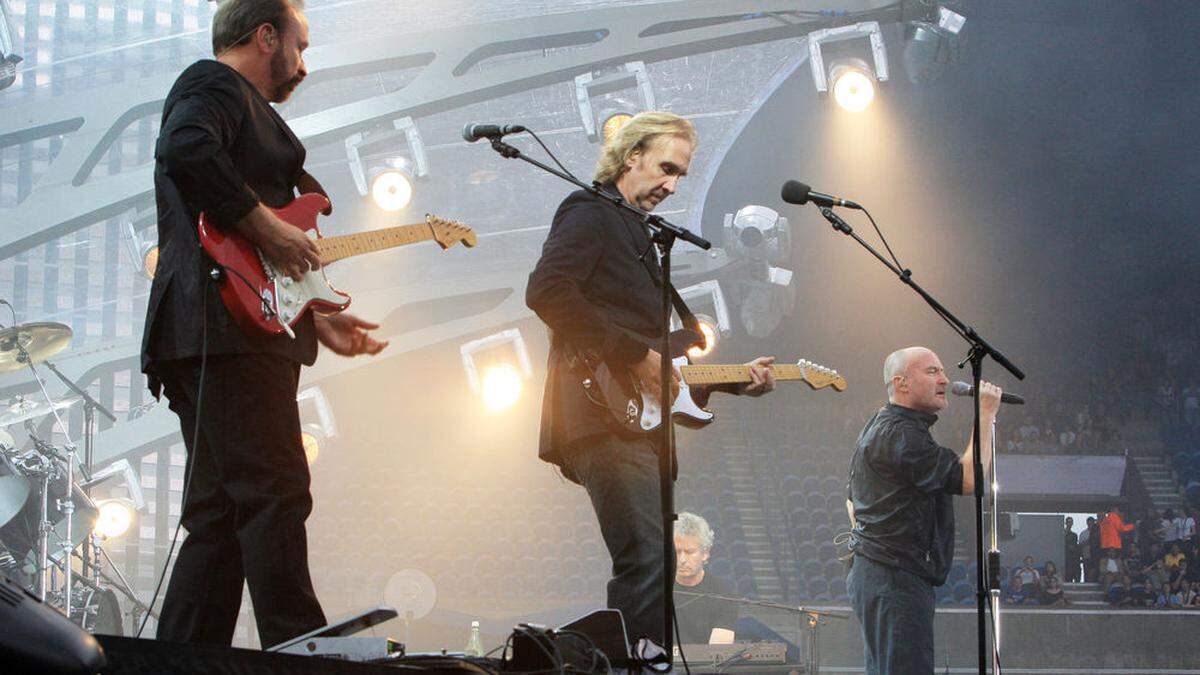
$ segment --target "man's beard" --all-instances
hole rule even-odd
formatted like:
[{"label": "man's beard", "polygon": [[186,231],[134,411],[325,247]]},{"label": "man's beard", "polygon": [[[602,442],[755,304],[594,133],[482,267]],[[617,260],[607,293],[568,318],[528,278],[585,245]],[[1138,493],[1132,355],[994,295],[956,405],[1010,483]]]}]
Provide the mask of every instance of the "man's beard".
[{"label": "man's beard", "polygon": [[282,48],[272,56],[270,64],[270,75],[273,88],[272,102],[281,103],[287,100],[303,78],[297,74],[293,75],[288,72]]}]

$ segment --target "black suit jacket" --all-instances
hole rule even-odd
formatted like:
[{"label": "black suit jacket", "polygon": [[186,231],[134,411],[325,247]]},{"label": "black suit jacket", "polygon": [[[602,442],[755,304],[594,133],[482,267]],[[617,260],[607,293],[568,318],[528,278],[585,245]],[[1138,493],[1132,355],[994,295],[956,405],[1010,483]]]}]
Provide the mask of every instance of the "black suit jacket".
[{"label": "black suit jacket", "polygon": [[[159,394],[155,363],[202,355],[206,341],[208,354],[277,354],[307,365],[315,360],[317,348],[311,312],[297,324],[295,340],[283,335],[267,338],[246,335],[232,320],[208,274],[214,265],[200,247],[197,231],[198,216],[203,210],[217,227],[230,228],[260,203],[279,208],[293,200],[296,184],[303,172],[305,149],[284,121],[251,84],[234,69],[217,61],[202,60],[184,70],[166,98],[155,156],[155,187],[158,221],[159,260],[151,288],[143,338],[142,371],[148,374],[151,392]],[[235,283],[235,279],[227,278],[222,283]]]},{"label": "black suit jacket", "polygon": [[[580,376],[565,363],[569,348],[597,349],[613,366],[631,366],[646,357],[647,343],[660,335],[659,265],[647,229],[637,218],[582,190],[570,194],[558,208],[539,260],[527,283],[526,302],[551,329],[551,343],[542,415],[539,455],[542,459],[559,465],[568,479],[578,480],[561,461],[582,440],[614,431],[607,420],[609,413],[589,401],[583,392]],[[646,341],[635,339],[629,332],[642,336]],[[615,192],[611,184],[605,189]]]}]

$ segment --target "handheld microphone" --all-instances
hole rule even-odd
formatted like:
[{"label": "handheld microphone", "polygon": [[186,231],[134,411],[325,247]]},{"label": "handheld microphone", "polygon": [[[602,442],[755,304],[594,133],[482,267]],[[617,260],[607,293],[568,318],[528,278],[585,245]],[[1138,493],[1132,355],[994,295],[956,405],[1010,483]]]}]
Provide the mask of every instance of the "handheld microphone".
[{"label": "handheld microphone", "polygon": [[472,143],[484,138],[497,138],[506,135],[523,132],[527,130],[524,126],[518,125],[501,125],[468,123],[463,127],[462,136],[465,141]]},{"label": "handheld microphone", "polygon": [[783,201],[791,204],[802,205],[810,201],[816,205],[829,207],[838,206],[862,210],[861,206],[855,202],[819,192],[813,191],[809,185],[793,180],[789,180],[782,186],[781,195]]},{"label": "handheld microphone", "polygon": [[[952,394],[960,396],[973,396],[974,392],[974,387],[966,382],[956,381],[951,384],[950,391]],[[1001,399],[1001,403],[1020,405],[1025,405],[1025,399],[1018,395],[1006,392],[1002,392]]]}]

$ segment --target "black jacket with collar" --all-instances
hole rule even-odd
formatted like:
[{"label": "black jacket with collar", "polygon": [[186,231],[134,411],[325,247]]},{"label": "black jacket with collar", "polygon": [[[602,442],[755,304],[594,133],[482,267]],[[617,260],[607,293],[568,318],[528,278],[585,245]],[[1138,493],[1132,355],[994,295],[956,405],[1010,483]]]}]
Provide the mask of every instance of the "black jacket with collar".
[{"label": "black jacket with collar", "polygon": [[[568,346],[596,350],[613,366],[629,366],[645,358],[648,343],[660,336],[660,269],[646,226],[616,206],[582,190],[571,193],[558,207],[538,263],[528,279],[526,302],[552,331],[538,456],[561,467],[564,456],[581,440],[611,431],[606,412],[586,398],[579,375],[566,364]],[[563,467],[566,478],[576,480],[567,467]],[[610,184],[604,188],[613,193],[616,189]],[[643,337],[635,340],[629,333]]]},{"label": "black jacket with collar", "polygon": [[[302,173],[306,150],[284,121],[248,80],[227,64],[205,59],[187,68],[177,79],[164,103],[161,127],[155,153],[155,187],[158,221],[159,260],[151,288],[143,337],[142,370],[149,375],[150,390],[157,395],[159,386],[154,364],[168,360],[200,356],[205,350],[202,334],[206,334],[208,354],[277,354],[306,365],[315,361],[317,347],[311,312],[297,324],[295,340],[283,335],[267,338],[246,335],[234,323],[209,276],[213,264],[200,248],[197,230],[199,213],[206,212],[216,227],[229,228],[261,203],[278,209],[295,197],[295,187]],[[235,283],[228,276],[223,283]]]}]

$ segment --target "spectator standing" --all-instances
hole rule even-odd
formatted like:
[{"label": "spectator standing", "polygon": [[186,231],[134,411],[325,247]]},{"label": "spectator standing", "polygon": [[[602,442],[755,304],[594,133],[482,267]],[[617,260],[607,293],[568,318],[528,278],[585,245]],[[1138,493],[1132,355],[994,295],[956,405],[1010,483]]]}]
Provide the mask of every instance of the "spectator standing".
[{"label": "spectator standing", "polygon": [[1197,551],[1196,544],[1196,538],[1197,526],[1195,515],[1195,511],[1192,507],[1187,507],[1182,518],[1182,523],[1180,527],[1180,543],[1183,550],[1189,557],[1194,557]]},{"label": "spectator standing", "polygon": [[1100,558],[1099,531],[1097,520],[1093,517],[1088,517],[1086,522],[1087,527],[1080,536],[1081,555],[1084,559],[1084,582],[1096,582],[1098,578],[1097,567]]},{"label": "spectator standing", "polygon": [[1177,519],[1173,509],[1168,508],[1163,513],[1161,521],[1162,539],[1165,548],[1169,550],[1173,544],[1177,543],[1180,537],[1180,527],[1182,524],[1182,519]]},{"label": "spectator standing", "polygon": [[1118,556],[1123,549],[1121,535],[1134,530],[1134,525],[1125,523],[1121,516],[1119,505],[1113,505],[1107,514],[1099,523],[1100,537],[1100,548],[1107,550],[1112,549]]},{"label": "spectator standing", "polygon": [[1064,576],[1066,582],[1079,582],[1080,566],[1080,536],[1073,531],[1073,517],[1067,517],[1065,521],[1064,534]]}]

